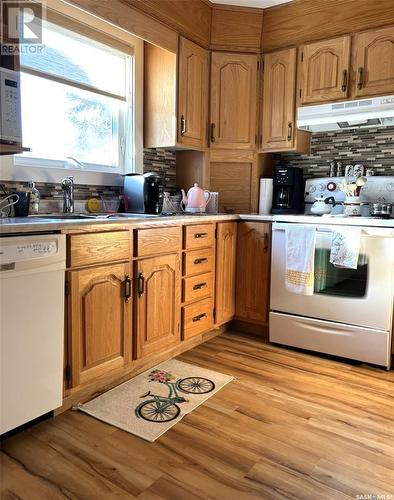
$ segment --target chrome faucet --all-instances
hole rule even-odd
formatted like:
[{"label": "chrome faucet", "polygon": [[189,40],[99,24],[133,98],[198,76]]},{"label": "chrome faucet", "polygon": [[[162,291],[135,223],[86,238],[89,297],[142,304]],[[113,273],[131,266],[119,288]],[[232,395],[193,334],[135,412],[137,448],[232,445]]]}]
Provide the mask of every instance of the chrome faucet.
[{"label": "chrome faucet", "polygon": [[63,190],[63,213],[74,213],[74,180],[73,176],[68,176],[61,181],[61,186]]}]

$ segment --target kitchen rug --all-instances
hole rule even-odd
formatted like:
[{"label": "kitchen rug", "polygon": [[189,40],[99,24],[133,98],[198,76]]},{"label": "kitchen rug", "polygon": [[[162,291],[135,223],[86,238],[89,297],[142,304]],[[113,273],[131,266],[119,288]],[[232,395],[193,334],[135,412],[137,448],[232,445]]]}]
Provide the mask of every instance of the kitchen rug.
[{"label": "kitchen rug", "polygon": [[152,442],[158,438],[178,422],[184,416],[192,411],[235,378],[190,364],[171,359],[129,380],[88,402],[84,404],[79,404],[76,408],[98,419]]}]

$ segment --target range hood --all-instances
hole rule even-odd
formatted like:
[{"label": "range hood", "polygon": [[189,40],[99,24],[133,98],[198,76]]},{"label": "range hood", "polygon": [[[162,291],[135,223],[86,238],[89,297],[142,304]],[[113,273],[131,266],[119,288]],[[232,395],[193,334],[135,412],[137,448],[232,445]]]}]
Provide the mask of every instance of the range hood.
[{"label": "range hood", "polygon": [[297,127],[303,129],[314,132],[337,130],[394,125],[394,95],[374,98],[319,105],[300,107],[297,110]]}]

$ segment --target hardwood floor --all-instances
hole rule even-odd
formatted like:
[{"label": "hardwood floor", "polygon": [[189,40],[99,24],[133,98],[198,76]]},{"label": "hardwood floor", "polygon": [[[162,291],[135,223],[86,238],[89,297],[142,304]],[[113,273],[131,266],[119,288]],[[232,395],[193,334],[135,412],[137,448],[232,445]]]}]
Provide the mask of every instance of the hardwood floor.
[{"label": "hardwood floor", "polygon": [[70,411],[5,440],[2,446],[1,499],[53,499],[62,498],[101,499],[124,498],[185,500],[210,498],[228,500],[285,498],[290,499],[331,499],[354,498],[358,495],[387,495],[386,500],[394,499],[394,371],[388,372],[363,365],[353,365],[264,344],[253,338],[240,334],[225,334],[180,355],[181,360],[233,375],[237,378],[185,418],[153,444],[96,420],[82,413]]}]

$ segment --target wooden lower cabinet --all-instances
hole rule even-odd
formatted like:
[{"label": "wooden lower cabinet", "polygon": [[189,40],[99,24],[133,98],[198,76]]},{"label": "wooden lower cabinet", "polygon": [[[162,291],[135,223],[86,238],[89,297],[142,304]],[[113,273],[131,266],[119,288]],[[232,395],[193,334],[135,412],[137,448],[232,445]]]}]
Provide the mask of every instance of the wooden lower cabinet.
[{"label": "wooden lower cabinet", "polygon": [[226,222],[217,224],[216,259],[216,283],[215,306],[215,324],[222,324],[231,320],[235,314],[235,297],[236,275],[237,230],[237,222]]},{"label": "wooden lower cabinet", "polygon": [[68,309],[68,324],[69,330],[71,373],[71,387],[90,382],[110,371],[124,366],[132,360],[132,317],[131,296],[131,278],[132,272],[130,263],[110,264],[94,268],[69,271],[66,276],[69,284]]},{"label": "wooden lower cabinet", "polygon": [[135,279],[136,285],[135,289],[136,341],[136,349],[135,354],[137,359],[160,352],[160,351],[175,345],[180,342],[180,301],[181,287],[180,258],[178,254],[172,254],[138,261],[135,264]]},{"label": "wooden lower cabinet", "polygon": [[268,324],[269,304],[270,276],[270,258],[271,226],[269,223],[255,222],[240,222],[238,225],[237,248],[236,301],[236,318],[248,322],[263,324]]}]

